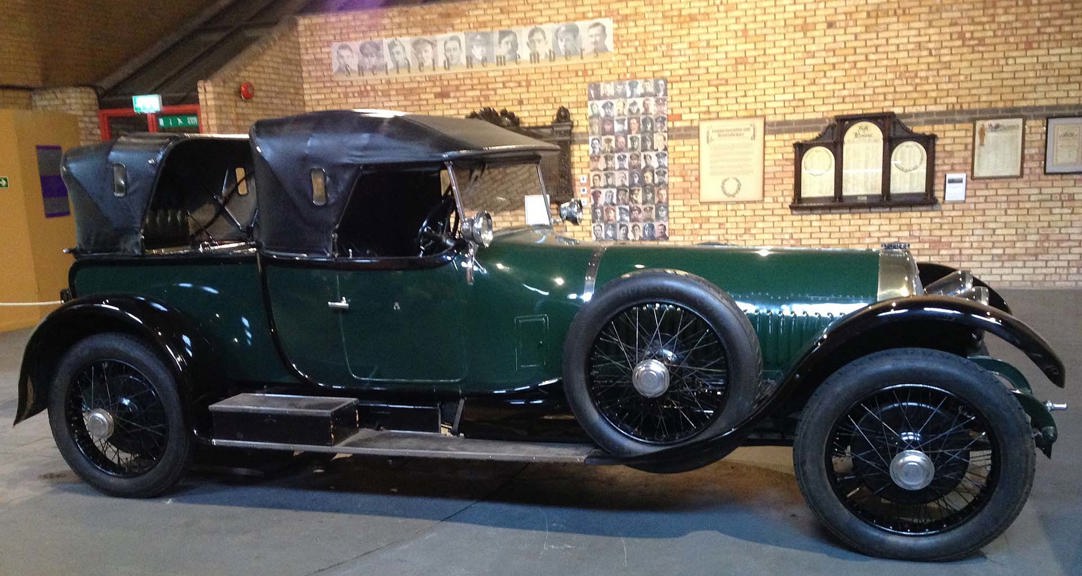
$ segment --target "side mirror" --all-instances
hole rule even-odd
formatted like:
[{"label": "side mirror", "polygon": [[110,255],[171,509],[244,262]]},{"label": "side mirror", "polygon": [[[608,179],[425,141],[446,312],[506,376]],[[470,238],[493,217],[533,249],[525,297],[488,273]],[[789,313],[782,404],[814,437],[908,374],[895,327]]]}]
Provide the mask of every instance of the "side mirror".
[{"label": "side mirror", "polygon": [[581,223],[583,214],[583,206],[581,201],[577,199],[562,203],[559,208],[559,214],[561,219],[568,221],[575,225],[579,225]]},{"label": "side mirror", "polygon": [[462,224],[462,233],[464,238],[473,245],[478,246],[488,247],[491,243],[493,239],[493,220],[491,214],[486,211],[480,211],[472,218],[466,218]]}]

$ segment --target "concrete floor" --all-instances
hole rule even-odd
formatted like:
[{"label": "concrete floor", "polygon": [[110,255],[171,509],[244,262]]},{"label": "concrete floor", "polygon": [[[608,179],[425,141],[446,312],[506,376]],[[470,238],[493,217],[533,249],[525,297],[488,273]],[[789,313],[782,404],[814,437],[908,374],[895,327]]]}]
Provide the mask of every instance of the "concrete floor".
[{"label": "concrete floor", "polygon": [[[664,477],[616,467],[339,458],[324,467],[304,466],[258,482],[213,472],[193,474],[168,496],[146,500],[113,499],[93,491],[71,473],[54,447],[45,414],[0,432],[0,575],[169,575],[508,574],[893,574],[1016,575],[1082,575],[1082,468],[1077,463],[1082,435],[1082,291],[1013,291],[1006,294],[1017,315],[1043,333],[1068,365],[1068,390],[1057,390],[1025,364],[1041,398],[1071,402],[1074,411],[1057,413],[1061,437],[1052,460],[1039,456],[1033,494],[1014,526],[975,557],[945,566],[870,559],[844,549],[820,528],[795,486],[788,448],[741,449],[725,460],[695,472]],[[15,416],[17,369],[29,330],[0,335],[0,421],[11,422]],[[1020,356],[996,342],[992,350],[1014,360]]]}]

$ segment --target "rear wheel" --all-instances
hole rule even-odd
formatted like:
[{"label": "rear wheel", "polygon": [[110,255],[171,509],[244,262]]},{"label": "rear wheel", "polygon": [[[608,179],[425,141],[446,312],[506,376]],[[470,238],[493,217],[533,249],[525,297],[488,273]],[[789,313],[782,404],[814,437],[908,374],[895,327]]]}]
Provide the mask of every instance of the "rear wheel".
[{"label": "rear wheel", "polygon": [[190,460],[191,444],[173,374],[151,349],[137,339],[121,334],[102,334],[90,337],[76,344],[62,359],[50,392],[49,412],[51,428],[58,448],[70,467],[91,486],[108,494],[126,497],[150,497],[161,493],[173,486],[183,474]]},{"label": "rear wheel", "polygon": [[794,463],[798,483],[810,507],[837,537],[864,554],[915,560],[947,560],[969,555],[1002,533],[1020,512],[1032,486],[1035,458],[1030,426],[1020,405],[996,378],[970,361],[951,354],[930,350],[905,349],[877,353],[847,365],[829,378],[811,398],[803,412],[794,447]]}]

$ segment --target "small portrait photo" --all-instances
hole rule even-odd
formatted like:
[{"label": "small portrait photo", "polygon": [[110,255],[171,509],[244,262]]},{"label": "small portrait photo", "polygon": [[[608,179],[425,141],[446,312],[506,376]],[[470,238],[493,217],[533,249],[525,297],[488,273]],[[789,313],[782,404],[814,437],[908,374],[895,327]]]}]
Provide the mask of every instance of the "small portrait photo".
[{"label": "small portrait photo", "polygon": [[388,40],[386,45],[387,51],[387,59],[391,71],[395,73],[409,73],[412,69],[412,64],[404,40],[395,38]]},{"label": "small portrait photo", "polygon": [[600,84],[595,82],[588,85],[588,100],[600,100],[601,96]]},{"label": "small portrait photo", "polygon": [[531,63],[536,63],[546,60],[551,60],[554,55],[550,45],[549,34],[544,27],[536,26],[523,30],[524,37],[520,43],[526,46],[527,50],[527,57]]},{"label": "small portrait photo", "polygon": [[592,119],[599,119],[601,115],[600,102],[590,102],[589,107],[589,111],[588,116]]},{"label": "small portrait photo", "polygon": [[601,130],[602,134],[613,134],[615,130],[614,129],[614,118],[606,116],[601,118]]},{"label": "small portrait photo", "polygon": [[655,99],[651,98],[642,98],[642,114],[648,116],[653,116],[657,114],[656,110]]},{"label": "small portrait photo", "polygon": [[332,69],[334,75],[352,76],[358,73],[358,61],[357,54],[352,44],[348,43],[337,43],[332,45]]},{"label": "small portrait photo", "polygon": [[642,190],[639,186],[634,188],[630,189],[629,198],[629,203],[632,205],[642,205]]},{"label": "small portrait photo", "polygon": [[[626,187],[628,184],[628,173],[625,171],[616,171],[615,174],[615,182],[618,187],[622,186]],[[623,202],[618,199],[616,203],[626,203],[626,195]]]},{"label": "small portrait photo", "polygon": [[630,212],[629,207],[625,205],[617,206],[617,217],[619,222],[628,222],[630,218]]},{"label": "small portrait photo", "polygon": [[642,154],[639,152],[630,152],[628,155],[628,169],[633,170],[638,170],[642,168]]},{"label": "small portrait photo", "polygon": [[643,193],[642,197],[642,201],[644,205],[649,204],[653,204],[656,202],[655,193],[655,187],[651,185],[647,185],[642,187]]},{"label": "small portrait photo", "polygon": [[579,26],[575,23],[570,23],[559,26],[556,30],[553,42],[553,51],[557,57],[562,58],[578,57],[582,55]]},{"label": "small portrait photo", "polygon": [[655,219],[655,206],[652,204],[643,205],[643,218],[644,222],[653,222]]},{"label": "small portrait photo", "polygon": [[666,168],[660,168],[655,171],[655,183],[662,185],[668,185],[668,178],[667,180],[668,172]]},{"label": "small portrait photo", "polygon": [[631,98],[640,98],[642,95],[642,85],[640,81],[636,80],[627,80],[627,86],[626,97]]},{"label": "small portrait photo", "polygon": [[640,116],[642,113],[642,108],[639,99],[631,99],[627,101],[626,112],[627,116]]},{"label": "small portrait photo", "polygon": [[591,208],[591,214],[593,222],[601,222],[603,218],[602,209],[602,205],[596,205]]},{"label": "small portrait photo", "polygon": [[655,240],[668,240],[667,224],[663,222],[655,223]]},{"label": "small portrait photo", "polygon": [[615,187],[615,173],[611,171],[604,173],[604,186],[611,188]]},{"label": "small portrait photo", "polygon": [[651,150],[660,152],[667,149],[667,138],[666,133],[662,132],[654,132],[652,138],[652,143]]},{"label": "small portrait photo", "polygon": [[[627,146],[627,136],[623,134],[617,134],[614,138],[614,148],[616,152],[626,152],[628,147]],[[626,156],[625,158],[625,168],[619,168],[619,160],[617,169],[626,169]]]},{"label": "small portrait photo", "polygon": [[604,100],[601,105],[602,116],[605,117],[611,118],[615,116],[615,102],[612,100]]},{"label": "small portrait photo", "polygon": [[643,225],[643,240],[651,241],[656,239],[655,236],[655,229],[654,224],[648,222]]},{"label": "small portrait photo", "polygon": [[493,32],[471,32],[466,34],[466,66],[471,67],[486,66],[493,63]]},{"label": "small portrait photo", "polygon": [[461,34],[452,34],[439,37],[439,58],[444,69],[453,69],[460,68],[465,66],[465,46],[463,38]]},{"label": "small portrait photo", "polygon": [[628,224],[624,223],[619,223],[617,231],[617,241],[629,241],[629,228]]},{"label": "small portrait photo", "polygon": [[662,151],[656,152],[657,162],[659,167],[668,167],[668,158],[667,151]]},{"label": "small portrait photo", "polygon": [[603,205],[610,206],[616,204],[616,192],[615,188],[608,188],[604,190],[604,198]]},{"label": "small portrait photo", "polygon": [[627,205],[629,202],[629,189],[626,187],[617,188],[617,205]]},{"label": "small portrait photo", "polygon": [[637,151],[641,150],[641,136],[638,134],[633,134],[628,137],[628,151]]},{"label": "small portrait photo", "polygon": [[614,95],[614,87],[612,82],[605,82],[601,84],[601,98],[612,98]]},{"label": "small portrait photo", "polygon": [[586,32],[586,54],[597,55],[607,53],[611,51],[611,46],[607,27],[604,21],[596,21],[587,25]]},{"label": "small portrait photo", "polygon": [[588,118],[589,130],[589,134],[596,134],[600,133],[601,125],[600,118],[596,116],[592,116]]},{"label": "small portrait photo", "polygon": [[603,200],[603,193],[601,189],[596,187],[591,190],[591,205],[596,208],[602,204]]},{"label": "small portrait photo", "polygon": [[644,182],[643,178],[643,174],[641,170],[631,170],[629,180],[631,186],[642,186]]},{"label": "small portrait photo", "polygon": [[668,221],[668,205],[666,204],[659,203],[655,205],[655,215],[657,220],[662,221]]},{"label": "small portrait photo", "polygon": [[616,234],[616,223],[606,223],[605,226],[605,235],[604,239],[611,241],[615,240]]},{"label": "small portrait photo", "polygon": [[622,99],[613,100],[615,108],[614,109],[614,116],[619,117],[626,116],[626,100]]},{"label": "small portrait photo", "polygon": [[495,56],[495,62],[499,65],[513,65],[518,63],[521,57],[519,50],[519,41],[517,33],[514,30],[507,29],[498,31],[496,35]]},{"label": "small portrait photo", "polygon": [[614,120],[614,133],[619,134],[627,134],[628,126],[626,117],[616,117]]},{"label": "small portrait photo", "polygon": [[633,135],[637,135],[641,133],[640,120],[638,116],[633,116],[628,118],[628,133]]},{"label": "small portrait photo", "polygon": [[630,240],[634,241],[638,241],[642,239],[642,228],[641,224],[633,223],[630,228]]},{"label": "small portrait photo", "polygon": [[429,72],[437,70],[436,44],[433,39],[424,37],[413,38],[411,45],[413,61],[418,72]]},{"label": "small portrait photo", "polygon": [[602,178],[602,174],[598,172],[592,172],[590,178],[590,183],[592,188],[600,188],[603,181]]},{"label": "small portrait photo", "polygon": [[640,118],[641,132],[644,133],[651,133],[654,131],[653,120],[651,116],[643,116]]},{"label": "small portrait photo", "polygon": [[[615,155],[616,163],[615,169],[624,171],[628,170],[628,155],[625,153],[619,153]],[[620,150],[620,137],[617,137],[617,149]]]},{"label": "small portrait photo", "polygon": [[594,240],[602,240],[604,233],[604,227],[602,223],[598,222],[593,224],[593,234]]},{"label": "small portrait photo", "polygon": [[655,79],[654,82],[654,93],[656,97],[667,97],[668,93],[667,88],[667,81],[664,79]]},{"label": "small portrait photo", "polygon": [[660,132],[665,132],[667,129],[667,116],[663,115],[656,116],[654,121],[655,131]]},{"label": "small portrait photo", "polygon": [[657,163],[656,154],[652,152],[643,152],[642,155],[642,165],[643,169],[654,169],[658,167]]},{"label": "small portrait photo", "polygon": [[383,56],[384,50],[380,41],[369,40],[369,41],[361,42],[358,49],[359,55],[359,72],[364,75],[383,74],[387,73],[387,67],[386,62]]},{"label": "small portrait photo", "polygon": [[603,219],[606,223],[615,222],[616,220],[616,206],[607,205],[603,207]]},{"label": "small portrait photo", "polygon": [[667,98],[662,98],[660,97],[655,99],[655,114],[659,115],[663,115],[667,114]]},{"label": "small portrait photo", "polygon": [[602,153],[602,144],[600,138],[596,137],[592,137],[590,140],[590,156],[596,156]]},{"label": "small portrait photo", "polygon": [[654,202],[661,204],[668,204],[668,190],[666,186],[657,186],[654,198]]},{"label": "small portrait photo", "polygon": [[614,155],[610,153],[611,154],[605,154],[603,157],[605,168],[605,170],[615,170],[615,164]]},{"label": "small portrait photo", "polygon": [[650,185],[655,184],[655,175],[654,170],[647,168],[642,169],[642,180],[644,185]]},{"label": "small portrait photo", "polygon": [[642,210],[642,206],[638,205],[629,205],[629,210],[630,214],[628,219],[632,222],[641,222],[643,217]]},{"label": "small portrait photo", "polygon": [[615,152],[615,138],[612,136],[604,136],[602,139],[602,152],[606,154],[610,154]]}]

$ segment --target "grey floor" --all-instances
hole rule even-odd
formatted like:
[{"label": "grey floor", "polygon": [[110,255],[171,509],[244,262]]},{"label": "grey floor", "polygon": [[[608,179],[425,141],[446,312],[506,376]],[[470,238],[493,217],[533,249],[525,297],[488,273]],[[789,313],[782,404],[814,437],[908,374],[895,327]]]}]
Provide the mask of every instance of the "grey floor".
[{"label": "grey floor", "polygon": [[[1040,331],[1068,364],[1068,390],[1055,389],[1026,364],[1041,398],[1072,402],[1073,411],[1057,413],[1061,436],[1052,461],[1040,456],[1033,494],[1014,526],[975,557],[945,566],[877,560],[855,554],[839,546],[819,527],[796,489],[788,449],[764,448],[742,449],[723,461],[691,473],[662,477],[622,468],[339,458],[323,468],[303,467],[260,481],[206,472],[192,475],[169,496],[147,500],[115,500],[92,491],[70,472],[53,445],[44,414],[14,428],[0,427],[0,575],[142,575],[533,574],[901,574],[1012,575],[1082,575],[1082,469],[1077,462],[1082,434],[1082,291],[1008,291],[1017,315]],[[21,352],[30,331],[0,334],[0,422],[12,422],[16,406],[16,379]],[[993,351],[1013,359],[1020,356],[994,343]]]}]

